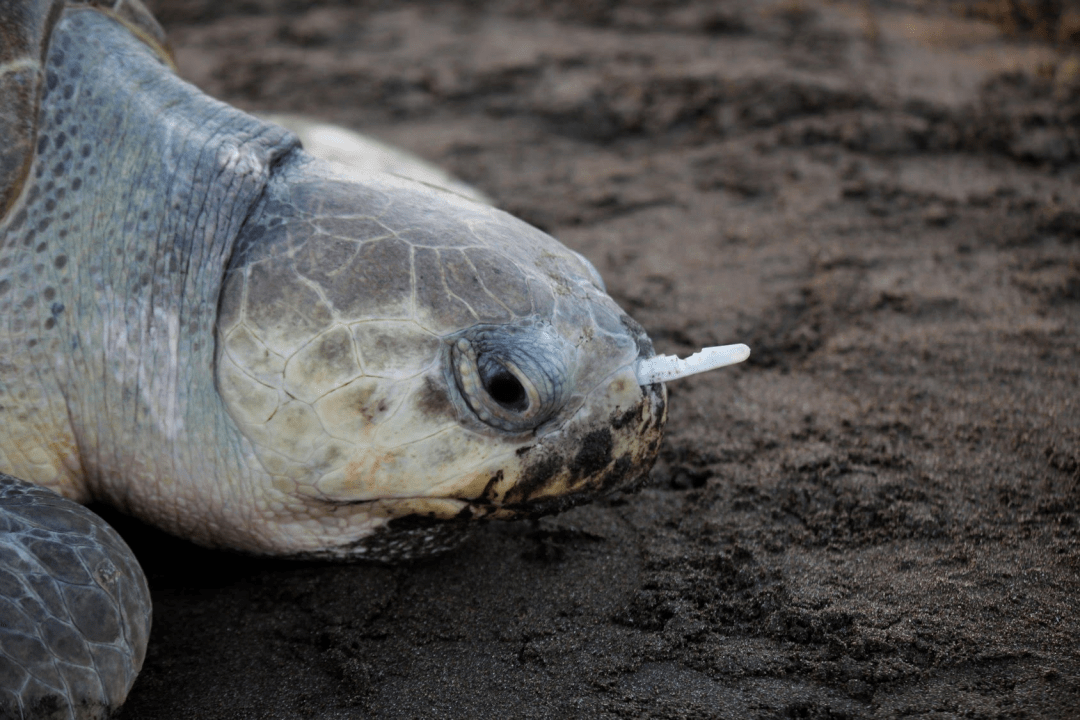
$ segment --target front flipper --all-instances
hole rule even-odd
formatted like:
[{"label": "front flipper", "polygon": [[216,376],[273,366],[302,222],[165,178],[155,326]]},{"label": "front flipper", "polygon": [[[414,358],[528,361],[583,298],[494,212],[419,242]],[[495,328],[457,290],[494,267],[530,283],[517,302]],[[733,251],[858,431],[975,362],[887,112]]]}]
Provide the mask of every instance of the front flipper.
[{"label": "front flipper", "polygon": [[0,718],[106,718],[123,703],[144,659],[151,621],[151,601],[145,577],[131,550],[111,527],[89,510],[50,491],[0,473]]}]

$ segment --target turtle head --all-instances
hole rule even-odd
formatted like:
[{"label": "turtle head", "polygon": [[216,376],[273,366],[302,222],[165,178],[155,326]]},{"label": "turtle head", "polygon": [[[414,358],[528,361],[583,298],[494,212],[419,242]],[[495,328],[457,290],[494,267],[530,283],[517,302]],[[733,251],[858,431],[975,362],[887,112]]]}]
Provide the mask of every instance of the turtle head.
[{"label": "turtle head", "polygon": [[502,519],[551,513],[640,481],[654,463],[666,415],[666,396],[662,384],[639,385],[636,362],[654,353],[646,333],[608,297],[598,273],[585,259],[538,230],[494,208],[419,183],[383,176],[352,184],[328,176],[319,162],[305,159],[279,170],[243,229],[225,278],[218,322],[217,379],[219,392],[239,432],[255,490],[268,512],[258,518],[273,551],[335,556],[399,556],[428,551],[439,531],[481,517]]}]

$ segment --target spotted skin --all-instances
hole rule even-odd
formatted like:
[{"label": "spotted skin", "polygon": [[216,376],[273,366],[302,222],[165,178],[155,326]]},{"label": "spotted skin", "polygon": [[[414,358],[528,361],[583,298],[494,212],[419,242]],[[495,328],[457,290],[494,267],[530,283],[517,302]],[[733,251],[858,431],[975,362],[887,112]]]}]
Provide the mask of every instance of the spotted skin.
[{"label": "spotted skin", "polygon": [[[0,357],[20,359],[0,366],[0,411],[10,421],[0,439],[0,469],[79,501],[101,499],[196,542],[257,552],[380,557],[364,539],[388,531],[394,518],[509,517],[560,508],[641,478],[655,456],[666,408],[662,387],[638,388],[631,364],[652,348],[644,332],[609,299],[592,266],[548,236],[486,205],[401,179],[373,177],[364,183],[348,182],[300,151],[292,134],[207,98],[172,74],[160,51],[132,37],[126,25],[98,12],[70,8],[56,25],[47,59],[35,158],[18,203],[2,222],[5,246],[0,257],[0,310],[9,321],[0,334]],[[528,433],[500,432],[478,419],[451,374],[450,348],[473,329],[543,325],[566,346],[574,376],[563,378],[572,389],[556,415]],[[598,428],[610,433],[610,452],[581,455],[583,444],[595,448]]]},{"label": "spotted skin", "polygon": [[[593,266],[551,237],[481,202],[419,182],[384,175],[345,175],[303,151],[293,133],[211,99],[175,76],[161,31],[137,1],[61,3],[0,1],[29,13],[25,23],[0,22],[0,125],[17,114],[13,143],[0,153],[0,354],[0,472],[41,487],[0,482],[0,493],[75,512],[66,522],[127,570],[134,561],[69,501],[102,501],[196,543],[256,553],[392,561],[446,550],[479,518],[506,519],[548,513],[642,481],[655,459],[667,411],[663,385],[640,387],[633,367],[654,350],[644,330],[612,302]],[[117,612],[116,632],[105,637],[72,616],[85,644],[129,642],[128,664],[94,656],[102,690],[94,697],[78,662],[64,691],[33,663],[55,661],[20,639],[27,651],[0,657],[1,714],[47,687],[70,717],[90,717],[121,702],[144,654],[149,599],[95,576],[96,550],[79,551],[80,561],[111,601],[86,601],[94,616]],[[0,582],[0,632],[27,596],[27,584]],[[22,556],[0,543],[0,579],[20,572]],[[73,598],[92,589],[85,577],[71,575]],[[27,530],[40,550],[43,532],[69,532],[50,526]],[[1,506],[0,526],[23,523]],[[71,556],[51,553],[61,577]]]},{"label": "spotted skin", "polygon": [[[0,410],[10,421],[0,439],[0,469],[79,501],[101,499],[196,542],[257,552],[335,556],[366,555],[364,538],[386,531],[392,518],[510,517],[565,506],[642,477],[655,456],[666,408],[662,387],[639,388],[631,364],[652,349],[646,334],[607,297],[592,266],[549,236],[491,207],[405,180],[376,176],[362,184],[337,179],[324,164],[300,152],[292,134],[211,100],[174,76],[158,51],[133,38],[125,25],[95,11],[69,9],[56,26],[47,61],[35,159],[19,202],[2,222],[5,245],[0,261],[0,311],[9,322],[0,334],[0,357],[20,359],[0,366]],[[449,349],[466,330],[513,325],[547,326],[568,348],[571,392],[555,417],[525,434],[496,431],[476,418],[449,373]],[[602,464],[580,459],[600,428],[612,436]]]},{"label": "spotted skin", "polygon": [[[0,434],[0,469],[84,503],[95,496],[147,517],[184,515],[195,527],[230,522],[224,518],[199,516],[200,508],[223,504],[234,474],[221,467],[238,460],[195,450],[217,445],[206,438],[228,436],[227,418],[214,413],[213,332],[220,282],[236,233],[264,185],[274,158],[296,146],[291,135],[206,98],[174,76],[154,49],[133,38],[124,25],[94,10],[69,9],[54,29],[42,99],[36,157],[21,198],[0,226],[5,244],[0,260],[0,359],[0,402],[6,430]],[[158,132],[134,142],[165,109],[174,111]],[[204,485],[190,492],[173,492],[184,476]]]},{"label": "spotted skin", "polygon": [[0,216],[5,215],[22,190],[33,156],[36,139],[37,107],[44,79],[43,69],[49,36],[63,8],[63,0],[53,0],[49,2],[27,3],[4,0],[0,4],[0,15],[4,20],[0,25],[0,136],[4,141],[0,148]]},{"label": "spotted skin", "polygon": [[[33,158],[37,137],[38,106],[43,87],[46,83],[45,58],[53,28],[67,4],[64,0],[0,0],[0,138],[5,138],[0,150],[0,216],[5,215],[21,192]],[[139,0],[120,0],[116,2],[90,0],[81,4],[110,15],[120,21],[164,58],[170,57],[163,30]]]}]

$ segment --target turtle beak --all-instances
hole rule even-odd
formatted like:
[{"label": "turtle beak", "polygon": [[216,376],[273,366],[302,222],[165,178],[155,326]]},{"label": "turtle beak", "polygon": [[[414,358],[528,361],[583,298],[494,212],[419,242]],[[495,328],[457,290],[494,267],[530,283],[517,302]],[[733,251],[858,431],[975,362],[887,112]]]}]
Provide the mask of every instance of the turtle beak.
[{"label": "turtle beak", "polygon": [[666,418],[666,390],[662,383],[639,386],[631,364],[611,378],[606,387],[597,390],[603,394],[557,431],[547,434],[517,454],[504,475],[486,487],[479,501],[497,506],[491,516],[500,518],[533,517],[558,512],[611,492],[636,488],[645,480],[657,457]]}]

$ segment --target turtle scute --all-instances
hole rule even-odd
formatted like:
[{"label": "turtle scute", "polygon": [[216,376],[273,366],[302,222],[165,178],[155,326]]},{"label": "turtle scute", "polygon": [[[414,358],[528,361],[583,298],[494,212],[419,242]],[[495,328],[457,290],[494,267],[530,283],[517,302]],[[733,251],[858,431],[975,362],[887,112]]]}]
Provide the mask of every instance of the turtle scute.
[{"label": "turtle scute", "polygon": [[482,517],[508,518],[554,511],[642,479],[654,461],[666,412],[663,386],[639,386],[633,364],[653,349],[644,331],[607,296],[595,268],[541,231],[481,203],[390,175],[343,183],[317,161],[299,153],[278,167],[264,195],[245,223],[224,278],[218,324],[218,385],[229,413],[248,443],[264,486],[278,489],[276,551],[342,556],[386,551],[385,534],[420,525]]}]

